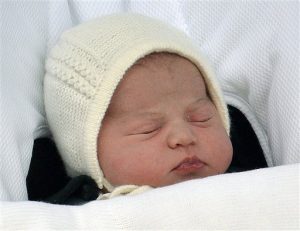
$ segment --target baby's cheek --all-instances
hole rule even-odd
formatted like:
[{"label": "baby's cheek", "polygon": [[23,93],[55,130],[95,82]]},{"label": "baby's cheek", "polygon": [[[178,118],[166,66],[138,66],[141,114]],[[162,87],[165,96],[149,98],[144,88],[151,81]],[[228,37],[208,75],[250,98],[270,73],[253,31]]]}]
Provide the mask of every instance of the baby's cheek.
[{"label": "baby's cheek", "polygon": [[110,179],[112,183],[116,185],[129,184],[138,184],[148,177],[149,171],[149,164],[145,163],[145,159],[144,154],[138,152],[134,152],[136,151],[129,148],[128,149],[130,150],[124,151],[118,155],[115,155],[112,161],[111,162],[111,167],[112,167],[110,171],[114,171],[114,173],[110,174]]},{"label": "baby's cheek", "polygon": [[211,156],[213,163],[215,169],[218,170],[218,173],[222,173],[226,171],[230,164],[232,160],[232,153],[233,155],[232,145],[230,139],[225,130],[223,127],[219,127],[215,129],[209,134],[211,139],[210,140],[210,144],[211,152],[209,152],[213,155]]},{"label": "baby's cheek", "polygon": [[222,147],[220,159],[222,159],[222,163],[220,163],[221,165],[222,172],[225,172],[228,168],[232,160],[233,152],[232,144],[229,137],[226,134],[226,138],[224,138],[224,143]]}]

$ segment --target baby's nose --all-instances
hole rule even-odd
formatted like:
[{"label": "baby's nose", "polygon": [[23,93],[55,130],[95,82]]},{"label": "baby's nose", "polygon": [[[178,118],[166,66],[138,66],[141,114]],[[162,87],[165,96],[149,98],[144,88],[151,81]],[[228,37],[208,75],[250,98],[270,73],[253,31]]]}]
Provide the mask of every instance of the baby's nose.
[{"label": "baby's nose", "polygon": [[167,138],[167,142],[169,147],[173,149],[177,147],[184,146],[192,145],[196,143],[197,139],[197,138],[193,131],[191,125],[186,122],[182,122],[180,123],[174,124],[174,125],[171,129]]}]

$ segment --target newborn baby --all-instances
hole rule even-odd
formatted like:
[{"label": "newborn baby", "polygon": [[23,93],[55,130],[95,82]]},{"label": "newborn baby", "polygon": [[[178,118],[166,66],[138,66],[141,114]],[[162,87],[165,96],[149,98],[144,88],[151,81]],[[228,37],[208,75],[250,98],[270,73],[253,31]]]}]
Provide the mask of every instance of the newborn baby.
[{"label": "newborn baby", "polygon": [[92,177],[102,192],[98,198],[110,198],[116,195],[140,192],[151,187],[165,186],[192,179],[224,173],[230,165],[232,157],[232,146],[228,136],[229,130],[228,112],[219,87],[209,67],[191,40],[183,33],[155,19],[135,14],[119,14],[102,17],[82,24],[65,32],[47,58],[44,86],[45,94],[45,106],[48,123],[69,176],[87,175]]},{"label": "newborn baby", "polygon": [[114,185],[134,184],[139,185],[149,185],[156,187],[173,184],[186,180],[224,173],[230,164],[232,156],[232,149],[230,141],[216,108],[207,92],[205,84],[200,72],[192,62],[176,54],[164,53],[155,53],[147,56],[139,61],[130,68],[117,88],[102,123],[102,127],[98,139],[98,155],[99,163],[107,180]]}]

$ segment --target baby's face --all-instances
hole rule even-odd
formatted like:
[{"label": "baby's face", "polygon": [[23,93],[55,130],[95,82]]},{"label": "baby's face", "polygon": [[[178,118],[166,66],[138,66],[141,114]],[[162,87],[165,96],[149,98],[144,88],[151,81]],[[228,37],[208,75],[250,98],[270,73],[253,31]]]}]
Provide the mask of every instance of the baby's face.
[{"label": "baby's face", "polygon": [[232,158],[232,145],[214,105],[207,94],[205,84],[199,71],[195,65],[186,59],[175,55],[155,54],[141,60],[138,64],[133,66],[126,74],[113,95],[110,105],[104,118],[98,140],[98,158],[106,179],[115,186],[128,184],[145,185],[156,187],[168,185],[196,178],[201,178],[226,172]]}]

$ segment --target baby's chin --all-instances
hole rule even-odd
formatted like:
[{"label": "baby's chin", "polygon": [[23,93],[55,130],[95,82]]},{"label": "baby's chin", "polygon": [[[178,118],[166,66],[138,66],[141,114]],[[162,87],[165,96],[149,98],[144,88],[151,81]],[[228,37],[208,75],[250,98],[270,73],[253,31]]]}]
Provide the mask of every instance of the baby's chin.
[{"label": "baby's chin", "polygon": [[188,181],[192,180],[201,179],[205,178],[207,176],[201,176],[194,174],[189,174],[179,179],[174,182],[173,182],[170,184],[164,186],[172,185]]},{"label": "baby's chin", "polygon": [[184,174],[175,174],[175,177],[174,175],[170,178],[163,181],[157,184],[147,184],[153,187],[160,187],[173,185],[179,183],[180,183],[191,180],[200,179],[217,175],[224,173],[222,172],[212,171],[210,172],[204,172],[206,173],[200,172],[191,172]]},{"label": "baby's chin", "polygon": [[127,185],[135,185],[142,186],[147,185],[152,187],[155,188],[173,185],[179,183],[180,183],[191,180],[200,179],[221,174],[225,172],[226,171],[218,171],[212,168],[207,165],[204,165],[204,166],[197,168],[174,170],[170,171],[169,174],[165,175],[161,178],[141,179],[142,178],[129,180],[120,184],[114,184],[114,187],[117,187]]}]

